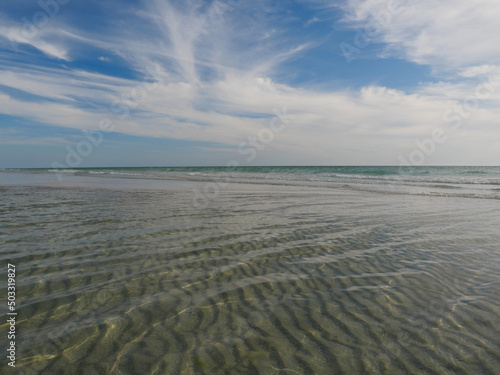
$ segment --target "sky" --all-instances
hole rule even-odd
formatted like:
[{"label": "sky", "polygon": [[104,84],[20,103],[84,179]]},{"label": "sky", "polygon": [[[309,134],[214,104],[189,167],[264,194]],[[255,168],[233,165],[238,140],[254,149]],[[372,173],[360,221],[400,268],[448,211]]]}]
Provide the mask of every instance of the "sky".
[{"label": "sky", "polygon": [[498,45],[500,6],[498,0],[236,0],[16,0],[0,4],[0,168],[17,168],[155,166],[287,165],[500,165],[500,49]]}]

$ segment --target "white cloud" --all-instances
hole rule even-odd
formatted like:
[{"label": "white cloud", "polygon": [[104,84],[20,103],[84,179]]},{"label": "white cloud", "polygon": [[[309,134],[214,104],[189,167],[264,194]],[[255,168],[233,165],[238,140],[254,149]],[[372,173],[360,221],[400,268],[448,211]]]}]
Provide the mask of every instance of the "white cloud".
[{"label": "white cloud", "polygon": [[304,24],[304,28],[305,26],[306,28],[315,23],[320,22],[320,19],[316,17],[314,17],[310,19]]},{"label": "white cloud", "polygon": [[[495,125],[499,115],[500,91],[481,103],[481,108],[464,119],[464,127],[455,132],[443,119],[443,113],[475,93],[477,83],[469,78],[498,73],[498,64],[487,57],[497,54],[492,38],[482,42],[491,46],[491,51],[473,41],[482,34],[476,30],[467,37],[461,37],[484,15],[484,30],[496,27],[482,12],[474,11],[462,0],[436,2],[429,0],[401,4],[380,36],[393,53],[417,62],[455,69],[464,79],[459,82],[423,84],[412,93],[369,84],[358,90],[350,89],[322,92],[294,87],[274,81],[271,77],[278,66],[301,53],[311,45],[299,43],[282,47],[278,26],[267,27],[250,18],[233,19],[230,11],[200,10],[196,1],[174,4],[157,0],[151,3],[139,16],[155,22],[150,31],[138,30],[124,36],[121,29],[97,36],[79,34],[74,29],[61,34],[61,45],[68,45],[67,51],[55,43],[48,45],[46,35],[41,35],[36,47],[55,57],[69,57],[71,40],[108,50],[122,58],[139,72],[146,74],[148,68],[157,67],[162,81],[154,90],[141,90],[143,82],[76,70],[18,67],[14,70],[0,71],[0,83],[48,99],[47,101],[29,102],[0,94],[0,113],[25,117],[42,124],[83,130],[97,128],[101,119],[107,117],[114,121],[117,132],[131,135],[172,138],[192,141],[218,143],[217,150],[226,152],[268,125],[274,110],[285,108],[296,117],[259,156],[282,163],[363,164],[398,164],[398,156],[414,149],[414,140],[429,137],[433,129],[441,127],[448,131],[457,149],[466,150],[473,157],[484,152],[477,139],[499,139],[500,131]],[[349,2],[349,21],[360,25],[374,12],[387,9],[387,1],[355,0]],[[452,149],[443,148],[444,154],[437,153],[428,162],[450,162],[457,156]],[[500,150],[489,146],[490,157],[500,159]],[[474,43],[475,52],[471,55],[463,53]],[[97,102],[102,106],[88,108],[82,105]],[[455,26],[460,21],[464,24],[465,32]],[[481,136],[471,136],[472,131],[481,130]],[[484,7],[492,2],[477,0]],[[130,114],[125,116],[124,106],[128,106]]]},{"label": "white cloud", "polygon": [[[414,140],[429,137],[434,128],[440,127],[447,130],[456,146],[464,148],[472,155],[482,153],[477,141],[471,145],[471,133],[481,131],[482,137],[498,139],[500,131],[495,125],[500,111],[496,108],[483,108],[470,114],[459,131],[443,121],[444,113],[469,95],[474,94],[475,84],[440,84],[422,86],[418,93],[408,94],[402,91],[376,86],[368,86],[358,90],[324,93],[295,88],[274,82],[268,78],[242,74],[228,75],[225,79],[203,84],[164,81],[138,101],[121,102],[129,105],[131,114],[120,120],[121,112],[113,113],[113,100],[124,94],[128,96],[140,86],[140,82],[115,79],[103,80],[101,76],[80,72],[72,72],[72,84],[65,87],[65,96],[80,95],[81,101],[90,100],[104,90],[110,94],[101,97],[106,106],[102,111],[81,110],[76,102],[54,103],[27,103],[4,95],[0,96],[1,113],[27,117],[42,123],[77,129],[96,129],[104,116],[112,119],[118,132],[131,135],[172,138],[193,141],[218,143],[234,149],[243,141],[268,125],[274,109],[281,110],[285,106],[295,117],[282,133],[277,134],[272,144],[260,154],[262,159],[285,160],[306,160],[327,163],[365,163],[369,160],[376,164],[393,164],[398,162],[397,157],[415,148]],[[33,76],[28,77],[39,92],[54,90],[54,82]],[[428,161],[453,160],[451,152],[441,160],[439,153]],[[20,82],[19,73],[11,73],[10,82]],[[204,92],[210,92],[208,109],[202,106],[207,97]],[[492,150],[491,157],[500,157],[498,150]],[[500,93],[495,93],[491,100],[500,100]],[[358,150],[370,151],[370,158],[366,160],[366,154]],[[89,88],[81,90],[85,83]]]},{"label": "white cloud", "polygon": [[496,36],[500,34],[500,8],[497,0],[415,0],[411,1],[379,0],[349,0],[346,7],[347,13],[346,20],[356,27],[361,27],[374,20],[374,15],[378,15],[380,32],[378,40],[388,45],[387,54],[399,56],[420,64],[424,64],[453,69],[481,65],[486,61],[495,64],[500,63],[500,52]]},{"label": "white cloud", "polygon": [[0,27],[0,37],[7,39],[10,43],[10,47],[15,50],[18,50],[20,44],[27,44],[37,49],[50,57],[68,61],[70,60],[68,51],[61,45],[48,40],[52,40],[53,34],[48,30],[39,30],[33,35],[25,35],[21,28],[11,27],[4,27]]},{"label": "white cloud", "polygon": [[471,78],[484,76],[494,74],[500,74],[500,66],[490,65],[480,65],[478,66],[474,66],[466,69],[460,72],[459,73],[460,76],[467,78]]}]

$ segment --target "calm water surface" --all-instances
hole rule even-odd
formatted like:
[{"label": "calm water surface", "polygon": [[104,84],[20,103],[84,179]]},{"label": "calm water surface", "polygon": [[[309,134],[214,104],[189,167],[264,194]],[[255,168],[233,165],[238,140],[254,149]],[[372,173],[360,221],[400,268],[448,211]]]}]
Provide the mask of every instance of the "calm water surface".
[{"label": "calm water surface", "polygon": [[[349,188],[344,181],[329,186],[314,184],[228,184],[201,206],[193,206],[193,187],[203,192],[208,182],[179,183],[166,180],[99,178],[72,174],[63,182],[38,176],[17,180],[7,176],[0,180],[1,264],[14,263],[17,268],[17,368],[13,371],[2,358],[1,373],[53,374],[500,374],[500,216],[497,198],[443,194],[413,194],[414,190],[401,190],[401,185],[376,192]],[[417,190],[430,184],[452,184],[456,174],[443,181],[420,182]],[[488,181],[471,186],[478,190],[495,182],[491,174]],[[2,290],[6,290],[6,267],[1,267]],[[0,335],[4,343],[8,325],[2,324]]]}]

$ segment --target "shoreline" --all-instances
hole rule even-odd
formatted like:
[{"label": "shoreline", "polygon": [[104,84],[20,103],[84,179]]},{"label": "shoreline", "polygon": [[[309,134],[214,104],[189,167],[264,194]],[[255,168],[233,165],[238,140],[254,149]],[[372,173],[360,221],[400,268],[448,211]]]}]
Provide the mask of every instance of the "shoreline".
[{"label": "shoreline", "polygon": [[56,188],[78,188],[124,190],[165,191],[190,191],[196,196],[206,200],[223,191],[241,191],[242,189],[250,191],[275,190],[282,190],[302,192],[318,192],[334,194],[349,193],[420,197],[475,199],[486,200],[500,200],[500,190],[497,185],[479,184],[467,184],[405,181],[401,180],[346,180],[342,179],[334,180],[305,179],[301,178],[294,179],[289,176],[248,175],[235,173],[230,175],[183,175],[178,173],[171,175],[167,173],[161,176],[146,174],[123,175],[105,174],[84,174],[76,171],[62,175],[50,170],[31,172],[14,171],[10,172],[2,170],[0,174],[0,187],[17,186],[47,187]]}]

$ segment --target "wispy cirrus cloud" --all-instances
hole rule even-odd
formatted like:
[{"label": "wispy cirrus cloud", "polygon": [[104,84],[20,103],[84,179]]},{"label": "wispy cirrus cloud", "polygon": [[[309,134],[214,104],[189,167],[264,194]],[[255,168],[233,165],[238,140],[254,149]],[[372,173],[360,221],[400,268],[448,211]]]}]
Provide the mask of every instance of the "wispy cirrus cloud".
[{"label": "wispy cirrus cloud", "polygon": [[[500,33],[500,24],[497,20],[500,16],[500,8],[495,0],[479,0],[472,2],[464,0],[424,0],[403,2],[392,0],[348,0],[345,6],[346,14],[344,19],[354,27],[358,27],[364,25],[372,20],[374,15],[391,7],[398,10],[390,18],[388,22],[384,22],[377,37],[379,42],[383,42],[387,47],[385,51],[385,56],[397,56],[421,64],[427,64],[444,69],[458,69],[470,66],[483,65],[485,61],[496,64],[500,64],[500,50],[498,49],[495,36]],[[385,13],[380,17],[388,17]]]},{"label": "wispy cirrus cloud", "polygon": [[[44,23],[39,26],[35,25],[26,17],[22,17],[20,20],[10,19],[0,15],[0,44],[4,47],[18,52],[21,47],[29,46],[43,53],[48,57],[68,61],[70,60],[69,54],[59,37],[60,31],[57,27],[56,23],[48,25],[48,16],[45,15]],[[46,14],[39,11],[40,14]]]},{"label": "wispy cirrus cloud", "polygon": [[[460,1],[453,6],[454,12],[444,12],[444,6],[431,1],[400,3],[398,12],[381,32],[378,41],[388,47],[383,54],[445,70],[450,78],[403,88],[373,83],[369,77],[358,87],[336,85],[318,90],[306,83],[279,81],[283,70],[291,75],[312,69],[308,62],[319,58],[326,48],[322,34],[313,30],[320,22],[307,22],[320,18],[308,13],[302,21],[298,9],[294,15],[279,3],[268,1],[242,2],[236,7],[216,1],[152,1],[120,7],[118,2],[110,0],[94,28],[73,21],[70,4],[64,17],[55,20],[34,38],[19,43],[34,47],[43,57],[29,50],[1,55],[0,84],[17,93],[0,92],[0,114],[28,119],[36,124],[79,130],[96,129],[103,118],[111,118],[116,125],[115,132],[139,137],[166,138],[198,143],[195,149],[226,153],[267,124],[275,109],[286,108],[294,117],[293,123],[273,141],[272,147],[259,154],[267,163],[352,164],[395,164],[399,154],[412,149],[416,138],[428,136],[434,128],[451,126],[443,120],[443,114],[474,93],[477,77],[498,73],[496,55],[491,40],[475,42],[496,28],[486,10],[494,6],[486,0],[480,0],[481,10],[472,11],[468,3]],[[463,120],[466,126],[453,133],[456,149],[467,149],[471,159],[481,160],[484,147],[478,146],[480,139],[496,139],[500,132],[494,125],[499,115],[500,93],[494,91],[482,107]],[[343,17],[352,27],[359,27],[375,12],[387,6],[387,1],[369,0],[347,1]],[[474,55],[460,57],[458,24],[473,32],[462,40],[463,48],[474,45]],[[450,163],[457,154],[451,146],[428,161],[438,163]],[[145,82],[150,82],[153,70],[158,84],[138,100],[131,98]],[[5,48],[12,42],[8,36],[15,21],[9,20],[0,31]],[[487,150],[500,159],[500,153],[492,146]],[[8,142],[26,142],[17,137]],[[331,74],[326,67],[319,74]],[[201,141],[215,145],[198,146]],[[442,11],[430,12],[433,6]],[[99,9],[105,6],[92,2]]]}]

